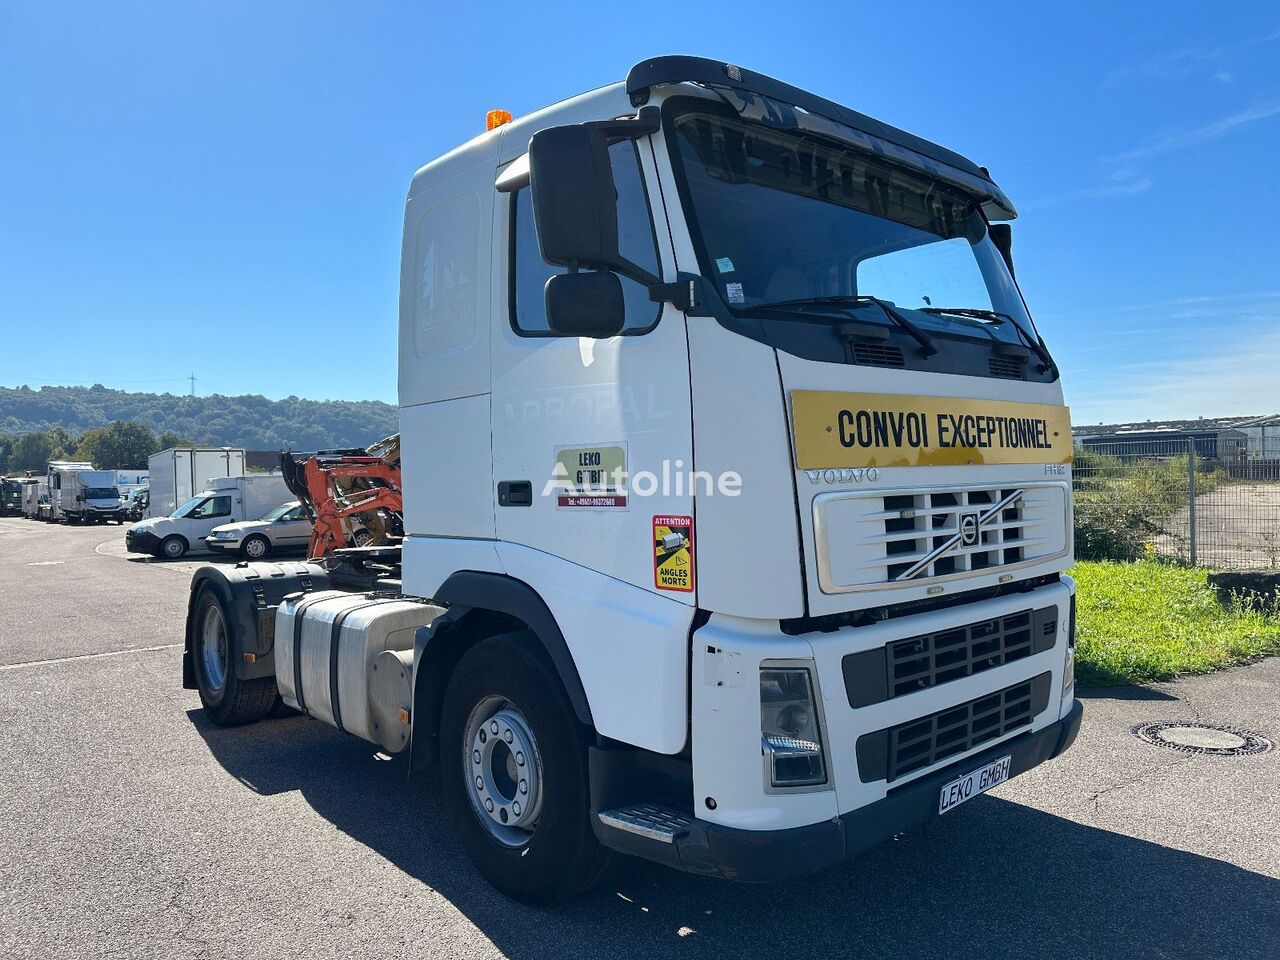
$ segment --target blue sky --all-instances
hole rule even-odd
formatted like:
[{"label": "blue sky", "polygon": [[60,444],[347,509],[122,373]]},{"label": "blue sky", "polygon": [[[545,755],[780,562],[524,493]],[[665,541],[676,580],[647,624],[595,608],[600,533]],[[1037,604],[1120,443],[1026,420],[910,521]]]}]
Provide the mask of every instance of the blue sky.
[{"label": "blue sky", "polygon": [[748,65],[935,140],[986,164],[1021,209],[1014,240],[1020,281],[1042,331],[1059,358],[1076,422],[1264,412],[1280,410],[1280,243],[1280,13],[1274,4],[983,4],[980,8],[907,3],[487,4],[275,2],[51,3],[8,0],[0,12],[0,384],[83,383],[182,393],[193,370],[199,392],[395,400],[395,335],[400,229],[404,194],[414,168],[478,132],[489,107],[521,112],[624,76],[632,62],[659,53],[695,53]]}]

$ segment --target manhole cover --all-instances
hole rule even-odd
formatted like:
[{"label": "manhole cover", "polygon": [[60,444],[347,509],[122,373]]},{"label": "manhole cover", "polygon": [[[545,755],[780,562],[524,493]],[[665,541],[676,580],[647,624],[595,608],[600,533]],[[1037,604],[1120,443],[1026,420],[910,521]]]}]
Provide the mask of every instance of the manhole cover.
[{"label": "manhole cover", "polygon": [[1238,756],[1262,753],[1271,749],[1273,745],[1268,739],[1249,731],[1234,727],[1184,721],[1158,721],[1139,724],[1131,728],[1131,732],[1140,739],[1147,743],[1183,752],[1219,756]]}]

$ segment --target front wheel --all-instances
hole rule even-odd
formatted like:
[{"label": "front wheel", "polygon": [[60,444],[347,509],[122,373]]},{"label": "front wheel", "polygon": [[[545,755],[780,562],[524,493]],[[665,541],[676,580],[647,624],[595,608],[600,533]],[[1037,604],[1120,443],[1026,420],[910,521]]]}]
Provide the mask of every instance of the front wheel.
[{"label": "front wheel", "polygon": [[232,726],[256,722],[268,714],[276,703],[277,686],[271,677],[242,680],[236,677],[234,664],[240,655],[240,646],[223,602],[213,589],[205,587],[197,599],[190,651],[199,694],[205,711],[213,722],[221,726]]},{"label": "front wheel", "polygon": [[270,543],[266,537],[261,535],[251,535],[245,539],[240,548],[240,554],[243,559],[254,561],[261,560],[269,554],[271,549]]},{"label": "front wheel", "polygon": [[161,542],[160,553],[165,559],[172,560],[177,560],[182,558],[186,553],[188,549],[188,545],[185,539],[178,535],[170,535]]},{"label": "front wheel", "polygon": [[556,674],[536,652],[537,639],[525,631],[485,639],[465,654],[451,677],[444,698],[441,721],[442,783],[454,825],[471,860],[489,883],[515,900],[547,904],[573,895],[600,881],[612,861],[612,853],[598,843],[590,826],[587,763],[588,732],[576,718]]}]

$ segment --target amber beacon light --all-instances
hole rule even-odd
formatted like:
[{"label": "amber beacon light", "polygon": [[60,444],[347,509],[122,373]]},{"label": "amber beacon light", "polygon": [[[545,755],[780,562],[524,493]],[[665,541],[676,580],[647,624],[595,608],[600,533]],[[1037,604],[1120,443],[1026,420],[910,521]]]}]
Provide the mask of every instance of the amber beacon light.
[{"label": "amber beacon light", "polygon": [[486,118],[486,130],[490,131],[512,121],[512,115],[509,110],[501,109],[487,111]]}]

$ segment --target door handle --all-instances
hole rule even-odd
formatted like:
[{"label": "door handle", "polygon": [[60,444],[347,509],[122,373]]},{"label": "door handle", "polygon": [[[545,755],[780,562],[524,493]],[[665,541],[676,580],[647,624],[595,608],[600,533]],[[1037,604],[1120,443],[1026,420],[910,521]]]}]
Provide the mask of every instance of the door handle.
[{"label": "door handle", "polygon": [[498,486],[498,506],[519,506],[526,507],[531,506],[533,501],[531,481],[523,480],[516,481],[499,481]]}]

